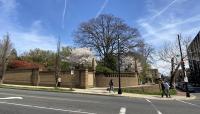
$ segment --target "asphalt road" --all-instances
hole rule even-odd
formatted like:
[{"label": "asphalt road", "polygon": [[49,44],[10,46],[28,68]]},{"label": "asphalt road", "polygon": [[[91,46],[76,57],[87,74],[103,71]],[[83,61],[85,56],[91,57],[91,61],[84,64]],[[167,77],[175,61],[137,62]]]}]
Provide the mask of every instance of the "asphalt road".
[{"label": "asphalt road", "polygon": [[[200,114],[200,97],[195,100],[187,101],[176,101],[178,100],[168,101],[154,100],[134,98],[119,97],[103,96],[90,95],[82,94],[60,93],[47,92],[35,91],[20,90],[8,89],[0,89],[0,114]],[[195,94],[200,96],[198,92]]]}]

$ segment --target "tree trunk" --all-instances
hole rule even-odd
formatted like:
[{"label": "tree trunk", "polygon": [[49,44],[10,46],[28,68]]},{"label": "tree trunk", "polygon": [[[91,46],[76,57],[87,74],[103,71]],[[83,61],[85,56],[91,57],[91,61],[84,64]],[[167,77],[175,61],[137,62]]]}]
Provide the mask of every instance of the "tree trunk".
[{"label": "tree trunk", "polygon": [[0,74],[1,72],[0,77],[0,84],[3,84],[4,76],[5,76],[6,68],[7,64],[6,66],[6,62],[5,58],[3,58],[2,63],[2,68]]},{"label": "tree trunk", "polygon": [[177,72],[179,67],[180,67],[181,62],[179,62],[174,71],[174,72],[171,73],[170,86],[170,88],[173,88],[171,89],[175,88],[174,82],[175,84],[175,78],[176,72]]},{"label": "tree trunk", "polygon": [[56,84],[55,87],[59,86],[58,85],[58,79],[60,75],[60,69],[61,71],[60,66],[60,61],[61,63],[60,54],[60,39],[59,37],[57,44],[57,48],[56,59],[55,63],[56,61],[55,66],[55,80]]}]

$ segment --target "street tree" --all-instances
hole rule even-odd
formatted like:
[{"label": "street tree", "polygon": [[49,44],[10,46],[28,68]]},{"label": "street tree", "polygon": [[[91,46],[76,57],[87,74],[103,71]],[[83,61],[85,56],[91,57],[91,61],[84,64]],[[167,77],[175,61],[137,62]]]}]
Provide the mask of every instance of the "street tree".
[{"label": "street tree", "polygon": [[55,53],[53,51],[38,49],[40,48],[35,48],[37,49],[29,50],[28,52],[24,52],[20,57],[19,55],[19,59],[22,60],[28,61],[34,63],[40,64],[43,65],[48,68],[49,67],[53,67],[55,64]]},{"label": "street tree", "polygon": [[11,55],[12,45],[9,35],[8,34],[1,40],[0,41],[0,84],[4,83],[3,82],[4,77],[6,72],[7,64],[9,59],[10,53]]},{"label": "street tree", "polygon": [[142,41],[139,37],[139,33],[137,29],[129,26],[121,19],[112,15],[104,14],[97,16],[97,18],[92,19],[87,22],[84,22],[80,24],[79,28],[75,31],[74,35],[74,39],[75,43],[81,47],[89,47],[95,50],[100,58],[102,58],[103,61],[105,66],[113,68],[110,65],[110,61],[114,59],[113,56],[117,54],[118,44],[118,39],[120,39],[120,50],[122,54],[125,51],[134,49],[134,48],[139,46],[142,42]]},{"label": "street tree", "polygon": [[73,65],[81,67],[80,66],[90,67],[92,66],[92,62],[95,57],[92,51],[88,48],[72,48],[70,56],[69,55],[66,59]]},{"label": "street tree", "polygon": [[60,55],[61,57],[61,70],[70,70],[70,66],[71,66],[69,61],[65,59],[68,58],[71,54],[72,48],[67,46],[65,47],[61,47]]},{"label": "street tree", "polygon": [[139,72],[137,73],[141,72],[141,64],[139,60],[140,59],[137,59],[134,55],[130,56],[132,55],[129,55],[122,58],[122,63],[121,67],[122,71],[127,72]]},{"label": "street tree", "polygon": [[[170,42],[165,42],[163,46],[157,51],[157,54],[160,60],[162,60],[164,62],[171,63],[171,59],[174,57],[179,57],[180,53],[178,42],[177,39],[175,42],[169,41]],[[191,37],[184,37],[186,38],[181,38],[182,49],[184,58],[187,59],[187,45],[188,47],[191,41],[192,41]]]},{"label": "street tree", "polygon": [[135,60],[135,65],[136,65],[135,69],[136,67],[135,72],[137,73],[138,77],[138,82],[147,82],[147,79],[149,79],[148,75],[151,68],[151,64],[153,63],[154,59],[153,55],[155,54],[155,50],[152,46],[147,43],[143,42],[140,46],[136,48],[134,52],[132,52],[130,53],[134,56]]},{"label": "street tree", "polygon": [[[171,75],[170,86],[173,87],[175,82],[175,75],[178,70],[178,69],[180,65],[180,52],[178,42],[178,40],[174,41],[176,42],[168,41],[170,42],[165,42],[165,44],[159,49],[157,53],[158,57],[158,59],[162,61],[167,64],[171,63],[172,64],[168,66],[171,66]],[[191,37],[184,37],[186,38],[181,38],[180,42],[181,42],[182,46],[181,44],[184,59],[187,60],[187,45],[188,47],[191,41],[192,41]],[[175,66],[176,64],[176,68]]]},{"label": "street tree", "polygon": [[140,56],[141,59],[141,55],[143,60],[142,61],[151,63],[153,60],[153,54],[155,53],[155,49],[152,47],[153,46],[146,43],[144,43],[139,47],[138,48],[137,52]]},{"label": "street tree", "polygon": [[16,59],[18,57],[17,52],[15,48],[14,47],[11,51],[10,58],[12,60]]},{"label": "street tree", "polygon": [[60,46],[61,42],[60,39],[58,39],[57,46],[56,58],[55,63],[55,74],[56,88],[58,85],[58,79],[60,76],[61,66],[61,62],[60,49],[61,47]]}]

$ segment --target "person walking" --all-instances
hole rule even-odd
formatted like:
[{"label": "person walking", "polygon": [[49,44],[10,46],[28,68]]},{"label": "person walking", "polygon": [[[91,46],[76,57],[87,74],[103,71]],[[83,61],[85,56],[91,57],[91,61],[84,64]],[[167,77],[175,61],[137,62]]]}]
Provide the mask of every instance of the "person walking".
[{"label": "person walking", "polygon": [[165,92],[165,90],[164,81],[162,79],[161,83],[161,87],[162,91],[161,94],[162,99],[165,94],[167,96]]},{"label": "person walking", "polygon": [[62,83],[61,77],[58,77],[57,83],[57,87],[61,87],[61,83]]},{"label": "person walking", "polygon": [[170,94],[169,89],[170,87],[167,81],[166,80],[164,84],[166,97],[171,97]]},{"label": "person walking", "polygon": [[114,93],[114,89],[113,84],[114,86],[112,79],[111,79],[109,83],[109,88],[110,86],[109,91],[109,92],[113,91]]}]

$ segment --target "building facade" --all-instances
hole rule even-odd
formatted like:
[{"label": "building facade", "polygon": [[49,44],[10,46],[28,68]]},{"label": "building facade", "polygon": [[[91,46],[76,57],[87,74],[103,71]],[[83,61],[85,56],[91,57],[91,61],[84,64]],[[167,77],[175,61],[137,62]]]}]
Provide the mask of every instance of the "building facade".
[{"label": "building facade", "polygon": [[190,76],[188,78],[190,83],[192,83],[196,85],[200,85],[200,30],[199,32],[190,44],[187,50],[188,57],[190,70]]}]

